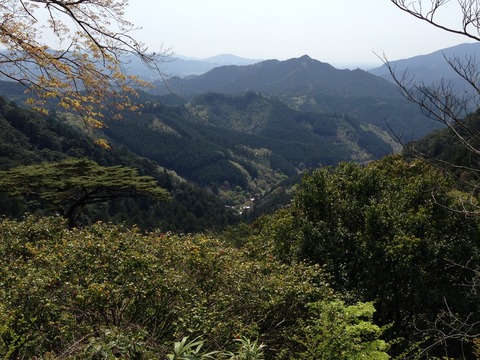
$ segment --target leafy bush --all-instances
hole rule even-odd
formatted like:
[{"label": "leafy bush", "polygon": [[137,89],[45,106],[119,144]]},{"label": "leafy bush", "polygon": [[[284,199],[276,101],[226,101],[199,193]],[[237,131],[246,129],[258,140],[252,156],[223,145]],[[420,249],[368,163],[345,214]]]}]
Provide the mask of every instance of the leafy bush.
[{"label": "leafy bush", "polygon": [[319,302],[310,305],[315,316],[305,324],[303,338],[298,339],[305,349],[300,355],[303,360],[321,360],[334,359],[338,360],[373,359],[377,360],[390,359],[389,355],[385,352],[388,348],[388,344],[379,338],[383,331],[380,327],[372,323],[374,308],[371,302],[347,306],[340,300],[326,302]]},{"label": "leafy bush", "polygon": [[197,338],[189,342],[188,341],[188,337],[184,337],[181,341],[175,342],[173,352],[167,355],[169,360],[198,360],[215,359],[214,355],[218,352],[205,352],[201,350],[204,344],[204,341]]},{"label": "leafy bush", "polygon": [[174,343],[173,353],[167,355],[170,360],[197,360],[218,359],[241,360],[264,360],[264,354],[263,350],[266,346],[263,344],[259,344],[258,340],[252,341],[246,338],[235,339],[239,344],[237,351],[235,353],[231,352],[221,352],[217,351],[209,352],[202,350],[204,344],[204,340],[197,338],[191,341],[188,341],[188,337],[184,337],[182,340]]},{"label": "leafy bush", "polygon": [[273,257],[265,244],[247,240],[242,248],[229,247],[214,238],[202,234],[185,236],[155,232],[143,234],[137,229],[99,223],[87,228],[69,230],[61,217],[39,218],[31,216],[22,221],[3,220],[0,224],[0,357],[8,359],[41,357],[46,358],[165,358],[171,343],[182,337],[206,335],[205,348],[209,351],[237,351],[231,340],[236,337],[259,338],[268,347],[265,356],[272,358],[280,354],[294,354],[296,350],[290,337],[298,331],[299,320],[309,316],[307,304],[329,298],[332,294],[319,267],[298,263],[290,265],[282,264]]}]

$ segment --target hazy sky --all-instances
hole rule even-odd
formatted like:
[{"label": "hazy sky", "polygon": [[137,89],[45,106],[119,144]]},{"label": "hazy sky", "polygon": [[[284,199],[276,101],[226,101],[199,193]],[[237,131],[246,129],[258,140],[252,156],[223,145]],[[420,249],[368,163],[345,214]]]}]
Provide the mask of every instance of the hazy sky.
[{"label": "hazy sky", "polygon": [[[125,17],[143,28],[134,35],[147,44],[150,50],[157,51],[162,47],[171,49],[176,54],[202,58],[220,54],[231,54],[252,59],[288,59],[306,54],[318,60],[330,63],[338,67],[357,65],[364,68],[381,63],[373,52],[380,54],[385,53],[391,61],[428,53],[468,41],[465,37],[446,33],[418,20],[396,8],[389,0],[192,0],[131,0]],[[459,12],[450,11],[447,17]]]}]

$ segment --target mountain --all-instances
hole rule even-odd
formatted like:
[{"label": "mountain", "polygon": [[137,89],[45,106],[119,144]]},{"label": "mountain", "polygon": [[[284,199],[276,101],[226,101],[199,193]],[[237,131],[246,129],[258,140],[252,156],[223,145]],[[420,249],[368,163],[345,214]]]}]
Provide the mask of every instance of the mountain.
[{"label": "mountain", "polygon": [[[245,65],[249,65],[257,63],[262,61],[264,60],[258,59],[249,59],[241,57],[231,54],[221,54],[206,58],[202,60],[214,64],[218,64],[219,66],[234,65],[242,66]],[[192,59],[195,60],[200,60],[198,59]]]},{"label": "mountain", "polygon": [[158,95],[173,94],[189,99],[196,95],[212,92],[228,94],[238,94],[248,91],[254,91],[279,98],[293,108],[302,111],[346,114],[366,124],[372,124],[386,131],[392,130],[396,133],[403,134],[416,138],[424,135],[439,126],[426,118],[418,108],[401,97],[395,86],[386,80],[362,70],[339,70],[330,65],[311,58],[305,55],[299,58],[290,59],[285,61],[269,60],[246,66],[223,66],[215,68],[202,75],[185,78],[177,77],[154,82],[155,88],[147,91]]},{"label": "mountain", "polygon": [[388,143],[386,134],[373,126],[365,126],[347,115],[306,112],[293,109],[281,101],[255,92],[248,92],[236,95],[210,93],[197,96],[185,105],[167,106],[155,102],[145,104],[141,115],[110,123],[106,135],[114,141],[142,156],[155,161],[163,167],[173,170],[184,178],[199,185],[217,189],[228,181],[228,186],[237,187],[255,194],[263,194],[273,185],[305,169],[325,165],[335,165],[342,161],[365,162],[393,152],[392,145]]},{"label": "mountain", "polygon": [[[164,78],[175,77],[186,77],[203,74],[216,67],[228,65],[251,65],[262,60],[248,59],[229,54],[221,54],[204,59],[192,58],[179,55],[168,57],[164,61],[157,64]],[[143,79],[150,81],[159,80],[160,76],[157,71],[152,70],[146,67],[144,63],[139,59],[135,57],[129,57],[124,60],[126,64],[125,68],[128,73],[138,76]]]},{"label": "mountain", "polygon": [[[439,84],[442,79],[455,85],[458,90],[470,90],[470,86],[465,81],[461,81],[459,76],[446,61],[456,56],[459,60],[464,61],[469,58],[474,59],[480,59],[480,43],[476,42],[474,43],[467,43],[436,51],[429,54],[417,56],[411,58],[393,61],[390,62],[397,74],[402,75],[406,70],[409,76],[413,77],[416,81],[423,82],[428,85],[433,84]],[[369,70],[369,73],[379,76],[389,81],[393,81],[392,77],[386,65]]]},{"label": "mountain", "polygon": [[[362,70],[339,70],[330,65],[311,58],[306,55],[299,58],[290,59],[285,61],[269,60],[246,66],[237,66],[233,65],[217,67],[206,73],[195,77],[167,79],[166,84],[170,90],[179,95],[190,96],[208,92],[228,93],[230,94],[248,91],[256,91],[268,94],[281,95],[288,93],[302,94],[306,91],[316,89],[328,94],[345,95],[363,95],[367,92],[371,96],[393,97],[397,95],[395,89],[386,82],[373,76]],[[163,82],[157,80],[154,93],[161,95],[169,93]]]}]

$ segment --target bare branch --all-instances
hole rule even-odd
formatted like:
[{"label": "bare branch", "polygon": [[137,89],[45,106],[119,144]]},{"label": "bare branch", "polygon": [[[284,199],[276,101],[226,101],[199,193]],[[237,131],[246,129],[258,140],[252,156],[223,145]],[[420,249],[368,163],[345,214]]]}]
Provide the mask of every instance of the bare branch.
[{"label": "bare branch", "polygon": [[409,0],[389,0],[401,10],[422,21],[424,21],[438,28],[448,32],[464,36],[474,40],[480,41],[480,34],[478,30],[479,20],[479,6],[478,1],[469,1],[463,0],[457,1],[460,7],[459,11],[464,15],[460,25],[456,27],[446,25],[437,20],[437,16],[438,14],[446,4],[450,3],[450,0],[430,0],[430,8],[424,9],[422,0],[411,1]]},{"label": "bare branch", "polygon": [[480,134],[475,130],[467,126],[464,121],[465,117],[471,112],[471,106],[473,99],[477,99],[480,93],[476,91],[477,83],[472,74],[478,75],[474,72],[472,63],[462,64],[459,60],[454,58],[449,60],[449,63],[457,74],[468,78],[468,82],[475,85],[473,93],[459,93],[451,83],[443,81],[436,85],[434,84],[429,86],[422,82],[418,82],[405,71],[399,75],[396,70],[395,65],[390,62],[384,55],[382,59],[392,78],[397,85],[400,92],[406,99],[418,105],[424,114],[431,119],[440,123],[448,127],[468,150],[476,154],[480,155],[480,149],[471,144],[471,140],[466,138],[460,131],[460,128],[464,130],[474,138],[480,139]]},{"label": "bare branch", "polygon": [[[480,213],[479,197],[480,193],[480,114],[478,110],[480,103],[480,63],[473,55],[462,58],[458,56],[448,57],[444,54],[444,58],[458,78],[460,86],[455,82],[443,80],[433,84],[426,84],[422,81],[417,81],[407,70],[398,73],[394,63],[388,61],[385,55],[381,58],[401,93],[406,99],[418,105],[425,115],[445,126],[452,136],[446,140],[461,146],[460,154],[455,153],[462,158],[456,163],[452,163],[451,157],[444,161],[441,157],[431,158],[430,149],[422,151],[415,142],[408,144],[405,148],[412,156],[426,160],[455,177],[456,183],[462,191],[441,189],[443,198],[445,194],[452,200],[447,207],[432,191],[432,197],[435,204],[466,217],[478,217]],[[394,5],[404,12],[439,29],[475,40],[480,42],[480,0],[390,0]],[[480,337],[480,321],[477,314],[465,312],[463,308],[461,315],[452,309],[445,298],[445,308],[432,323],[427,324],[425,329],[416,329],[428,336],[432,342],[421,350],[420,356],[426,355],[433,348],[442,344],[446,352],[448,348],[447,343],[454,340],[462,344],[470,340]],[[480,271],[476,263],[471,268],[467,258],[464,266],[457,263],[450,263],[466,274],[471,273],[471,280],[467,280],[459,286],[468,286],[471,296],[477,301],[480,283]],[[447,11],[451,16],[452,11],[458,14],[457,23],[443,23],[443,16]],[[448,353],[444,353],[445,358],[450,358]]]}]

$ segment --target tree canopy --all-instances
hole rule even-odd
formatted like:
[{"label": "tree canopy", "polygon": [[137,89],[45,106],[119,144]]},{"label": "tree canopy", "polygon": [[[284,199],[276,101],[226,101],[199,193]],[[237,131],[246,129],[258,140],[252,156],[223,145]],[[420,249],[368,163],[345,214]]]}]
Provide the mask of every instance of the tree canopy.
[{"label": "tree canopy", "polygon": [[[1,359],[165,359],[175,340],[204,336],[206,351],[219,350],[237,351],[233,339],[246,337],[258,340],[267,346],[264,350],[266,359],[299,359],[307,336],[298,320],[303,318],[308,336],[329,331],[341,332],[345,325],[366,323],[342,336],[343,341],[356,341],[358,358],[362,357],[379,332],[372,334],[369,317],[358,313],[332,324],[316,323],[314,329],[309,329],[307,322],[316,316],[316,310],[307,308],[305,304],[320,302],[327,304],[334,300],[321,268],[304,264],[285,265],[272,258],[262,244],[254,242],[241,249],[231,247],[209,236],[201,235],[175,235],[156,231],[142,235],[138,230],[99,223],[79,229],[67,229],[59,217],[39,218],[31,216],[20,222],[8,220],[0,221],[0,348]],[[352,311],[336,302],[335,313],[346,313]],[[194,358],[185,356],[176,359]]]},{"label": "tree canopy", "polygon": [[144,195],[153,197],[160,200],[165,200],[169,197],[167,191],[160,188],[151,176],[139,176],[135,169],[121,166],[103,167],[88,159],[67,159],[56,163],[46,163],[17,167],[7,171],[0,172],[0,191],[13,195],[21,195],[38,199],[51,207],[68,220],[71,227],[76,226],[77,220],[83,209],[87,205],[111,200],[116,198],[137,196]]},{"label": "tree canopy", "polygon": [[[302,260],[319,264],[330,274],[332,287],[358,301],[375,301],[375,320],[382,325],[392,324],[387,331],[388,337],[399,340],[393,352],[406,350],[408,345],[418,341],[423,354],[457,354],[463,341],[478,335],[478,302],[470,286],[463,286],[472,274],[468,267],[476,268],[480,261],[479,222],[477,218],[465,216],[464,207],[468,207],[470,194],[458,191],[451,180],[438,170],[423,161],[406,162],[399,156],[391,156],[363,167],[352,163],[344,163],[335,168],[318,169],[305,175],[291,206],[278,213],[261,227],[264,241],[274,241],[279,257],[288,262]],[[443,335],[451,329],[447,313],[448,309],[461,316],[469,316],[468,324],[473,324],[465,333],[447,340]]]}]

